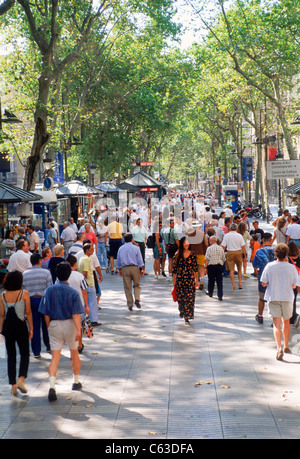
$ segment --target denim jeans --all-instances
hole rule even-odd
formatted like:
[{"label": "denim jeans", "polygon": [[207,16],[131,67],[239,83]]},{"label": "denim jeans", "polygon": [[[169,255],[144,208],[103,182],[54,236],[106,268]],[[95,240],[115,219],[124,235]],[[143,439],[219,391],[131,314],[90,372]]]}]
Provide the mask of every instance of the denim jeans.
[{"label": "denim jeans", "polygon": [[32,315],[33,323],[33,337],[31,341],[31,345],[32,351],[35,356],[39,355],[41,351],[41,328],[42,330],[42,334],[44,343],[47,349],[50,349],[50,344],[49,340],[48,331],[45,320],[44,316],[38,310],[41,298],[35,298],[31,297],[30,299]]},{"label": "denim jeans", "polygon": [[104,242],[98,242],[97,245],[97,256],[99,260],[100,266],[106,268],[107,266],[107,255],[106,251],[105,244]]},{"label": "denim jeans", "polygon": [[91,321],[92,322],[97,322],[98,318],[98,308],[96,296],[96,291],[94,286],[90,287],[87,287],[86,291],[87,291],[88,300],[89,310],[90,308],[89,317]]}]

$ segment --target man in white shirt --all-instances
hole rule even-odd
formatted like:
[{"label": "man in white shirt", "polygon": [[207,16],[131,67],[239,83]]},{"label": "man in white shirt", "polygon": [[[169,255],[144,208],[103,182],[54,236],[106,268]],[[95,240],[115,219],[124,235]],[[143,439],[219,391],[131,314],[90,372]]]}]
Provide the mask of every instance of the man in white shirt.
[{"label": "man in white shirt", "polygon": [[28,225],[27,228],[29,235],[28,239],[29,243],[29,248],[30,252],[35,253],[39,251],[39,237],[32,226],[33,225]]},{"label": "man in white shirt", "polygon": [[64,228],[61,234],[61,243],[64,247],[65,251],[64,250],[65,257],[67,257],[69,250],[73,243],[75,242],[76,238],[76,234],[72,228],[70,227],[68,222],[66,220],[63,225],[65,227]]},{"label": "man in white shirt", "polygon": [[300,248],[300,226],[298,223],[298,217],[296,216],[292,216],[291,219],[291,224],[287,227],[286,234],[286,242],[287,244],[292,241],[296,243],[299,248]]},{"label": "man in white shirt", "polygon": [[225,213],[225,217],[231,217],[233,216],[233,212],[232,212],[230,204],[227,204],[224,211]]},{"label": "man in white shirt", "polygon": [[242,276],[243,254],[246,256],[245,242],[243,236],[237,232],[237,226],[234,222],[230,226],[230,231],[225,235],[221,245],[225,251],[226,247],[227,249],[226,269],[230,271],[230,276],[232,284],[232,289],[234,290],[236,289],[234,277],[235,264],[237,267],[238,273],[239,289],[243,289],[241,282]]},{"label": "man in white shirt", "polygon": [[[273,319],[273,331],[277,349],[276,360],[282,360],[284,353],[291,353],[288,345],[290,333],[290,319],[293,313],[294,290],[296,287],[298,279],[298,274],[294,265],[289,263],[287,258],[289,250],[288,245],[280,243],[275,248],[276,261],[271,262],[266,265],[262,274],[261,279],[262,286],[266,287],[265,299],[268,303],[269,311]],[[282,350],[281,337],[283,333],[284,347]],[[283,320],[283,328],[281,334],[281,320]]]},{"label": "man in white shirt", "polygon": [[76,234],[78,233],[78,229],[77,225],[74,221],[74,219],[75,218],[71,217],[69,219],[69,226],[75,233]]},{"label": "man in white shirt", "polygon": [[17,251],[13,254],[11,256],[9,260],[8,267],[7,266],[8,271],[15,270],[17,270],[23,273],[24,271],[32,267],[30,260],[31,253],[29,253],[29,244],[27,240],[22,239],[16,242],[16,249]]}]

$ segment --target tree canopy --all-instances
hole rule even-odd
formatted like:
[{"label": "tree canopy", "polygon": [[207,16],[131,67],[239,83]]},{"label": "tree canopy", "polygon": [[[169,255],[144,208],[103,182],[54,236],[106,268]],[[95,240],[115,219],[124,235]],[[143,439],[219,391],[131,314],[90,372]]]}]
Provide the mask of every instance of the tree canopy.
[{"label": "tree canopy", "polygon": [[2,139],[5,149],[26,163],[24,185],[27,190],[34,189],[40,165],[46,151],[52,158],[55,150],[64,152],[66,178],[87,176],[90,162],[96,163],[102,180],[126,176],[130,173],[134,161],[155,161],[155,169],[171,181],[186,180],[190,177],[211,177],[216,166],[221,165],[225,176],[229,176],[232,165],[241,165],[243,152],[247,147],[250,155],[257,157],[258,178],[263,164],[261,149],[244,145],[245,122],[257,137],[272,126],[263,126],[259,114],[267,106],[270,113],[267,123],[279,125],[289,157],[294,160],[297,156],[293,139],[295,132],[291,124],[299,99],[296,83],[299,70],[299,41],[300,37],[299,4],[291,0],[272,1],[264,0],[236,0],[184,1],[192,8],[194,22],[201,30],[194,44],[188,48],[179,47],[182,26],[175,21],[176,5],[172,0],[104,0],[100,1],[78,0],[41,0],[33,2],[26,0],[6,1],[0,3],[0,20],[3,43],[9,45],[8,50],[1,58],[1,97],[23,121],[23,125],[11,128]]}]

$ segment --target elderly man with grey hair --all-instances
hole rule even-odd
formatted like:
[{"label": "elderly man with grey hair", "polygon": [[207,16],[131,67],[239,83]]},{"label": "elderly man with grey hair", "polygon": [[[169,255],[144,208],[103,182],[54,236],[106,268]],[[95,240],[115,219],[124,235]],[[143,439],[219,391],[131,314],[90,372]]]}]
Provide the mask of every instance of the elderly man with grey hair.
[{"label": "elderly man with grey hair", "polygon": [[205,256],[205,269],[207,270],[208,280],[208,289],[205,293],[212,298],[214,289],[215,281],[217,284],[217,292],[218,298],[221,302],[223,298],[223,276],[222,278],[223,271],[223,267],[225,260],[225,254],[223,248],[217,244],[218,240],[216,236],[210,236],[210,246],[207,248]]},{"label": "elderly man with grey hair", "polygon": [[223,230],[219,227],[218,226],[218,220],[212,219],[210,222],[210,227],[214,228],[216,237],[217,237],[219,245],[223,240],[224,236],[224,234]]},{"label": "elderly man with grey hair", "polygon": [[226,269],[230,271],[230,276],[232,284],[232,289],[235,290],[236,289],[234,277],[235,265],[237,266],[239,286],[239,289],[243,289],[241,281],[242,279],[242,274],[243,256],[246,256],[245,242],[243,236],[237,232],[237,226],[234,222],[230,226],[230,231],[225,235],[223,240],[221,246],[224,250],[227,249]]},{"label": "elderly man with grey hair", "polygon": [[65,258],[67,258],[69,250],[72,245],[75,241],[76,239],[76,235],[73,229],[69,226],[69,222],[65,221],[63,225],[64,228],[61,234],[61,243],[64,247],[64,254]]}]

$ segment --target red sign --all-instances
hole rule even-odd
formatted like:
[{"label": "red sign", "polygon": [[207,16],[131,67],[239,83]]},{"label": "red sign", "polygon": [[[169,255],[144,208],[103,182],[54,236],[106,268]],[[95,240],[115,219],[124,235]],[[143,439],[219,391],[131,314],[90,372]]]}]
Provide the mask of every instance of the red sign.
[{"label": "red sign", "polygon": [[145,191],[149,191],[147,192],[152,191],[158,191],[158,188],[152,187],[154,188],[150,187],[152,188],[141,188],[140,191],[142,192]]},{"label": "red sign", "polygon": [[140,162],[140,166],[143,167],[145,167],[154,166],[154,162]]}]

